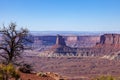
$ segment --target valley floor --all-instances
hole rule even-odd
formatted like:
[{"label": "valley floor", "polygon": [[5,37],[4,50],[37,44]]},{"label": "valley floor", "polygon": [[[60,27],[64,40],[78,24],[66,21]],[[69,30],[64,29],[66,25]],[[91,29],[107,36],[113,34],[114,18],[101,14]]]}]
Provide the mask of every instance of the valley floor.
[{"label": "valley floor", "polygon": [[33,66],[34,66],[34,70],[37,72],[41,71],[46,72],[54,72],[59,74],[69,79],[73,79],[77,80],[78,79],[83,78],[87,80],[88,79],[90,79],[97,76],[103,75],[107,75],[120,76],[120,61],[112,60],[103,59],[96,57],[97,58],[89,57],[35,57],[31,56],[33,57],[28,56],[30,57],[25,57],[24,60],[29,63]]}]

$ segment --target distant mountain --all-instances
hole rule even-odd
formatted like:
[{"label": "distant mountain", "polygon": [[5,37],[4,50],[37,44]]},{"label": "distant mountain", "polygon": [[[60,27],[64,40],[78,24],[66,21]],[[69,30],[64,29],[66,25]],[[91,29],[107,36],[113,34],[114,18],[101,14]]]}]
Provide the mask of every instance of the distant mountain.
[{"label": "distant mountain", "polygon": [[38,36],[36,35],[58,35],[56,34],[65,35],[63,36],[68,35],[74,35],[81,36],[84,35],[82,36],[87,35],[102,35],[108,33],[116,33],[120,34],[120,31],[96,31],[92,32],[86,31],[31,31],[31,34]]}]

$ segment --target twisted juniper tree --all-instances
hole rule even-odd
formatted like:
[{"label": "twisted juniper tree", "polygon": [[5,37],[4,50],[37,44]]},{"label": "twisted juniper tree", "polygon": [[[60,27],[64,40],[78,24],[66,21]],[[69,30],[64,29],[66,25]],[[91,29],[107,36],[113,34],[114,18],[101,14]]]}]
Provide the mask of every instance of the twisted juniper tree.
[{"label": "twisted juniper tree", "polygon": [[16,30],[16,24],[14,23],[9,23],[11,24],[7,27],[3,25],[3,28],[1,28],[0,33],[1,38],[0,45],[0,55],[2,58],[2,62],[3,60],[6,64],[13,63],[13,64],[16,63],[17,60],[20,56],[22,52],[23,54],[24,49],[25,51],[26,45],[24,45],[28,42],[30,42],[29,38],[28,40],[29,31],[27,29],[21,28],[20,30]]}]

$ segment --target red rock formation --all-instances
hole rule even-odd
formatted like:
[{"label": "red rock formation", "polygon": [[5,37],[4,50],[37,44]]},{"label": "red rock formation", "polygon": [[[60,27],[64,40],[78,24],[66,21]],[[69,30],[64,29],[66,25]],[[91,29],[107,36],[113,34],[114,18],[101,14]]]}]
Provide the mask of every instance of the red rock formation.
[{"label": "red rock formation", "polygon": [[66,41],[69,42],[77,42],[78,40],[78,36],[67,36],[67,37]]},{"label": "red rock formation", "polygon": [[65,40],[62,36],[58,35],[57,34],[56,43],[52,48],[51,51],[52,49],[53,53],[64,53],[62,54],[71,53],[76,53],[76,50],[70,47],[66,46]]},{"label": "red rock formation", "polygon": [[56,45],[59,45],[66,46],[66,45],[65,41],[63,37],[59,35],[57,35],[56,41]]},{"label": "red rock formation", "polygon": [[67,45],[71,47],[75,47],[79,48],[84,47],[91,47],[95,46],[97,42],[100,42],[100,36],[67,36],[66,42],[66,46]]},{"label": "red rock formation", "polygon": [[65,41],[63,37],[59,35],[57,35],[56,39],[56,43],[57,44],[53,45],[52,49],[53,47],[53,49],[66,47],[66,45]]},{"label": "red rock formation", "polygon": [[120,34],[103,34],[105,35],[101,35],[100,40],[100,42],[96,44],[97,45],[92,48],[96,49],[95,48],[97,49],[94,51],[99,51],[97,52],[101,55],[102,53],[103,55],[110,54],[114,54],[112,53],[120,51]]},{"label": "red rock formation", "polygon": [[[65,56],[66,55],[82,56],[102,56],[108,54],[112,54],[116,52],[120,51],[120,34],[105,34],[101,36],[100,37],[100,41],[93,47],[88,47],[72,48],[67,46],[69,45],[66,45],[64,38],[62,36],[58,35],[56,39],[56,44],[51,48],[53,49],[49,49],[51,50],[47,52],[54,51],[50,53],[55,54],[53,53],[60,55],[61,55],[61,54]],[[98,41],[99,37],[93,38],[94,37],[89,37],[90,36],[86,37],[81,37],[83,38],[78,40],[80,40],[89,42],[95,41]],[[69,37],[68,39],[71,43],[73,38],[75,40],[76,37]],[[88,38],[90,39],[87,39]]]},{"label": "red rock formation", "polygon": [[120,46],[120,34],[105,34],[101,36],[100,39],[100,44],[111,44],[118,45],[119,44]]}]

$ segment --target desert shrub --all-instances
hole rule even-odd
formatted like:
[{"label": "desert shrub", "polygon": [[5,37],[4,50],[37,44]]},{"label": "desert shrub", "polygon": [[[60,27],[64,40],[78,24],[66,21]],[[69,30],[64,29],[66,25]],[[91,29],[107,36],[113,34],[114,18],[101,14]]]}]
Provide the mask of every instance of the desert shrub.
[{"label": "desert shrub", "polygon": [[110,76],[102,76],[98,77],[94,79],[91,80],[116,80],[114,77]]},{"label": "desert shrub", "polygon": [[42,77],[47,77],[47,75],[46,74],[42,72],[39,72],[35,75]]},{"label": "desert shrub", "polygon": [[10,78],[15,78],[16,80],[21,77],[20,76],[18,73],[18,71],[17,73],[15,67],[11,64],[6,65],[2,64],[0,64],[0,80],[8,80]]},{"label": "desert shrub", "polygon": [[3,76],[0,71],[0,80],[4,79],[3,78]]},{"label": "desert shrub", "polygon": [[22,64],[24,65],[20,66],[19,70],[24,73],[31,73],[32,70],[33,72],[32,66],[28,64]]},{"label": "desert shrub", "polygon": [[21,77],[20,76],[18,72],[14,71],[11,76],[17,80]]}]

